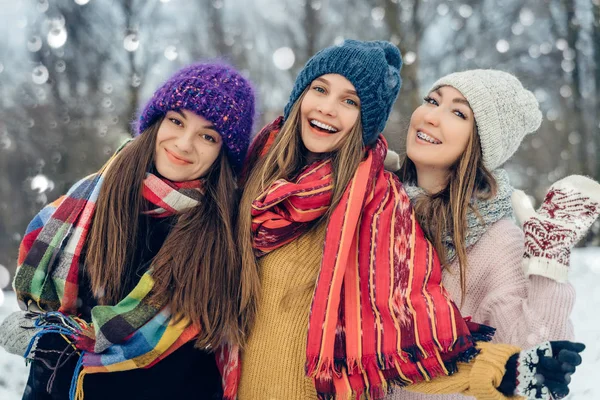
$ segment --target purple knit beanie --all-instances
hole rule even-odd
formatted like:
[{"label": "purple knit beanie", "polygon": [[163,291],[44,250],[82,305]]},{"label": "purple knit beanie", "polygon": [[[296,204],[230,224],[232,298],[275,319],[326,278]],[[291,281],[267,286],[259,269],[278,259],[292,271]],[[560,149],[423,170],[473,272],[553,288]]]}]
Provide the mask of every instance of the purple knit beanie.
[{"label": "purple knit beanie", "polygon": [[255,100],[254,91],[250,82],[231,66],[220,63],[196,63],[183,68],[176,73],[159,88],[145,106],[140,115],[136,135],[140,134],[170,110],[189,110],[213,123],[223,140],[230,163],[235,172],[239,172],[243,163],[249,143],[252,130],[255,111]]}]

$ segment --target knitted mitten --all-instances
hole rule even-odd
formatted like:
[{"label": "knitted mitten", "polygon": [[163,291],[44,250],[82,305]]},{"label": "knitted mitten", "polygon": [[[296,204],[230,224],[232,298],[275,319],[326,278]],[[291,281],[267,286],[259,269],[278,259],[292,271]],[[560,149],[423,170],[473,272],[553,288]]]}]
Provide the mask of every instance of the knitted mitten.
[{"label": "knitted mitten", "polygon": [[513,207],[517,218],[522,224],[525,237],[525,249],[523,264],[526,274],[541,275],[563,283],[567,281],[571,250],[575,245],[585,234],[600,213],[600,184],[589,178],[577,175],[572,175],[557,182],[551,186],[542,205],[536,213],[523,191],[515,191],[512,196]]},{"label": "knitted mitten", "polygon": [[571,375],[575,372],[576,366],[580,365],[582,360],[579,354],[585,348],[584,344],[565,341],[554,341],[543,343],[537,346],[514,355],[506,362],[506,371],[498,390],[508,397],[515,395],[522,396],[528,399],[560,399],[566,396],[569,392],[568,386],[571,380]]},{"label": "knitted mitten", "polygon": [[388,149],[384,162],[384,166],[385,170],[392,172],[397,172],[400,168],[400,158],[397,152],[394,151],[390,149]]},{"label": "knitted mitten", "polygon": [[[36,315],[26,311],[16,311],[7,316],[0,326],[0,347],[2,347],[9,353],[23,357],[34,335],[41,329],[34,326]],[[33,349],[29,354],[33,357]]]}]

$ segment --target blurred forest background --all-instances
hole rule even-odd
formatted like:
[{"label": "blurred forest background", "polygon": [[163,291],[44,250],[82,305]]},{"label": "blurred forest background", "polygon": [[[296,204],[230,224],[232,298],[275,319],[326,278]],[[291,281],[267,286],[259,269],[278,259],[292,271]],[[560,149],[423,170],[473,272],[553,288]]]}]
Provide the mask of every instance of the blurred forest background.
[{"label": "blurred forest background", "polygon": [[[402,91],[385,132],[392,148],[402,152],[406,122],[434,80],[449,72],[474,68],[497,68],[515,73],[537,96],[545,117],[539,132],[528,136],[518,153],[506,165],[514,185],[541,200],[550,183],[575,172],[600,180],[600,0],[169,0],[0,0],[0,221],[0,289],[7,286],[16,265],[18,245],[29,219],[47,202],[55,199],[79,178],[98,169],[129,133],[137,110],[159,84],[181,66],[194,61],[219,57],[229,60],[253,80],[259,91],[259,118],[255,129],[282,112],[296,75],[307,59],[321,48],[348,38],[392,41],[400,47],[404,59]],[[598,223],[584,244],[599,245]]]}]

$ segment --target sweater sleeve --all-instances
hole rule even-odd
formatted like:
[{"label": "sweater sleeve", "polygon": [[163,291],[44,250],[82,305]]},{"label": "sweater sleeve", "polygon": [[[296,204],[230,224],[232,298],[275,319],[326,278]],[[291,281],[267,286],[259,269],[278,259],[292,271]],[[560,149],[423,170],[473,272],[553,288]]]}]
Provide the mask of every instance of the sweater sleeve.
[{"label": "sweater sleeve", "polygon": [[514,344],[523,348],[528,348],[543,341],[573,339],[573,328],[569,317],[574,306],[575,291],[571,283],[560,283],[544,277],[533,275],[526,277],[522,267],[523,243],[523,233],[510,219],[497,222],[480,241],[468,257],[469,262],[467,274],[480,274],[482,286],[468,287],[467,298],[471,295],[477,296],[477,292],[483,290],[482,299],[474,316],[475,321],[495,327],[497,330],[493,342]]},{"label": "sweater sleeve", "polygon": [[[470,363],[459,363],[458,371],[451,375],[436,378],[430,381],[415,384],[402,388],[408,391],[426,394],[461,394],[474,397],[483,400],[502,400],[508,398],[496,389],[500,384],[504,375],[506,362],[513,354],[518,353],[520,349],[510,345],[485,343],[481,342],[477,346],[480,352]],[[395,390],[393,395],[385,398],[390,400],[402,398],[402,390]],[[518,399],[514,395],[511,399]]]}]

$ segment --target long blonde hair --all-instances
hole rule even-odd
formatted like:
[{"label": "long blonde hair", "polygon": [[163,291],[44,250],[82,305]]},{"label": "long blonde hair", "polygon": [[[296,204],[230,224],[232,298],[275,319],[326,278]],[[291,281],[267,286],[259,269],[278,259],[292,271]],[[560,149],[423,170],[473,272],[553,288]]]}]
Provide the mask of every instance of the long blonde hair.
[{"label": "long blonde hair", "polygon": [[[252,202],[274,182],[279,179],[292,180],[307,164],[306,151],[300,135],[301,129],[300,106],[308,88],[307,88],[293,106],[287,119],[284,123],[273,144],[264,157],[260,158],[249,173],[240,203],[240,211],[238,217],[238,233],[242,255],[242,269],[257,286],[248,286],[247,290],[258,291],[258,277],[256,258],[254,254],[251,210]],[[319,221],[327,220],[339,202],[346,188],[364,157],[364,147],[362,141],[362,127],[359,115],[356,123],[345,138],[341,142],[337,150],[331,153],[333,187],[331,204],[328,211]],[[314,227],[320,222],[316,220]]]},{"label": "long blonde hair", "polygon": [[[465,242],[467,233],[467,216],[469,209],[480,216],[473,200],[488,200],[494,197],[497,191],[497,184],[491,172],[487,170],[483,163],[481,144],[475,124],[465,150],[456,162],[450,167],[446,186],[440,192],[417,196],[414,205],[414,210],[418,221],[426,236],[433,244],[443,266],[447,266],[452,260],[448,260],[447,251],[444,242],[445,236],[450,235],[455,249],[459,267],[461,288],[461,306],[466,296],[466,279],[467,259]],[[406,155],[397,174],[403,183],[417,184],[417,174],[415,165]]]}]

